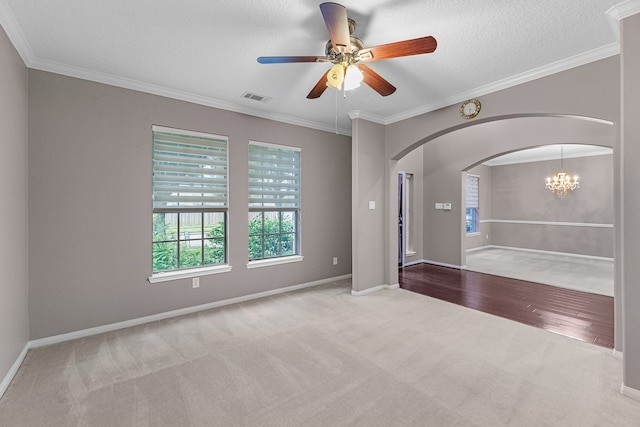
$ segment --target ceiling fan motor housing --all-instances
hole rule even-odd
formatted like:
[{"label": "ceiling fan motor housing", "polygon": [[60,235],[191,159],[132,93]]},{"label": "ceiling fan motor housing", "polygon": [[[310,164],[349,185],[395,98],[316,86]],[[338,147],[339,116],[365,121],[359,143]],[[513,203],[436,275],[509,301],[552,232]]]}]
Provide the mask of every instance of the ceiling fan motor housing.
[{"label": "ceiling fan motor housing", "polygon": [[310,100],[320,97],[327,87],[340,88],[343,80],[348,78],[350,86],[357,87],[361,81],[382,96],[388,96],[395,92],[396,88],[373,70],[365,64],[370,62],[399,57],[429,53],[434,52],[438,44],[433,37],[429,36],[396,42],[365,48],[363,43],[359,38],[352,36],[356,26],[355,21],[347,17],[347,12],[345,6],[332,2],[326,2],[319,5],[331,39],[325,44],[325,56],[286,56],[258,57],[258,62],[264,64],[328,62],[333,64],[332,68],[324,73],[307,96]]},{"label": "ceiling fan motor housing", "polygon": [[335,51],[331,40],[328,40],[325,46],[325,53],[332,63],[347,63],[350,65],[356,62],[357,55],[360,50],[364,48],[363,42],[357,37],[352,36],[350,37],[351,47],[351,52],[347,53],[343,53]]}]

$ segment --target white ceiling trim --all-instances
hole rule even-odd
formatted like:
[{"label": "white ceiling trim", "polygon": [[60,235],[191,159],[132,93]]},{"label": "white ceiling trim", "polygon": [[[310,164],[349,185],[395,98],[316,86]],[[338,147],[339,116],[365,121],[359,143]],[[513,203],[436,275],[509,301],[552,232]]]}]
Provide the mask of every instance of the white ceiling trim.
[{"label": "white ceiling trim", "polygon": [[[275,114],[244,107],[241,105],[191,93],[122,77],[50,61],[41,60],[36,58],[30,61],[30,68],[95,82],[170,98],[239,113],[304,127],[336,133],[335,127],[286,115]],[[351,135],[351,129],[338,128],[338,133],[345,135]]]},{"label": "white ceiling trim", "polygon": [[[262,111],[247,108],[240,105],[161,86],[90,70],[50,61],[40,59],[35,56],[25,36],[17,22],[11,9],[5,0],[0,0],[0,23],[22,60],[28,68],[55,73],[67,76],[156,95],[249,115],[294,125],[336,133],[336,127],[285,115],[266,113]],[[337,127],[337,133],[351,136],[351,129]]]},{"label": "white ceiling trim", "polygon": [[618,41],[620,41],[620,21],[630,16],[640,12],[640,0],[627,0],[612,7],[604,13],[609,19],[609,23]]},{"label": "white ceiling trim", "polygon": [[385,125],[387,120],[382,116],[377,115],[360,110],[349,111],[348,115],[351,120],[358,119],[358,118],[366,120],[372,122]]},{"label": "white ceiling trim", "polygon": [[391,116],[386,118],[385,125],[400,121],[441,108],[461,102],[468,99],[476,98],[521,84],[525,83],[560,72],[616,55],[620,53],[620,48],[619,43],[612,43],[612,44],[549,64],[503,80],[499,81],[465,92],[459,94],[430,105],[426,105],[422,107]]},{"label": "white ceiling trim", "polygon": [[34,56],[33,52],[27,40],[12,11],[5,0],[0,0],[0,25],[1,25],[23,61],[27,67],[30,67]]},{"label": "white ceiling trim", "polygon": [[[325,124],[281,114],[274,114],[241,106],[241,105],[153,84],[143,82],[36,58],[10,7],[5,0],[0,0],[0,23],[27,67],[40,70],[157,95],[263,118],[329,132],[351,135],[351,129],[329,126]],[[620,50],[619,42],[590,51],[499,81],[407,111],[385,117],[359,110],[349,112],[350,119],[359,118],[386,125],[404,120],[461,102],[467,99],[479,97],[582,65],[619,54]],[[640,0],[627,0],[609,9],[606,13],[614,19],[619,20],[636,13],[640,12]]]},{"label": "white ceiling trim", "polygon": [[524,73],[465,92],[456,95],[436,103],[429,104],[391,116],[385,117],[373,114],[360,110],[355,110],[348,113],[351,119],[361,118],[378,124],[387,125],[456,104],[465,100],[475,98],[554,74],[616,55],[620,53],[620,43],[613,43],[604,47],[583,53]]},{"label": "white ceiling trim", "polygon": [[626,0],[612,7],[608,10],[605,13],[609,16],[619,21],[628,17],[635,14],[640,13],[640,0]]},{"label": "white ceiling trim", "polygon": [[609,147],[577,144],[555,144],[516,151],[493,158],[482,164],[489,166],[498,166],[525,163],[558,160],[560,159],[560,153],[557,147],[562,146],[567,148],[567,152],[563,154],[563,159],[572,158],[578,158],[605,155],[612,155],[613,149]]},{"label": "white ceiling trim", "polygon": [[[31,60],[25,61],[30,68],[51,72],[77,78],[158,95],[212,107],[320,130],[336,133],[336,128],[321,123],[304,120],[290,116],[266,113],[262,111],[250,109],[236,104],[157,85],[151,84],[54,62],[37,59],[30,53]],[[421,107],[388,117],[379,116],[362,110],[355,110],[348,113],[350,119],[361,118],[376,123],[387,125],[423,114],[461,102],[467,99],[478,97],[564,71],[602,59],[619,54],[620,48],[618,42],[613,44],[578,55],[496,82],[445,99],[439,102],[425,105]],[[351,135],[351,129],[338,128],[338,133],[344,135]],[[28,53],[32,50],[27,45]]]}]

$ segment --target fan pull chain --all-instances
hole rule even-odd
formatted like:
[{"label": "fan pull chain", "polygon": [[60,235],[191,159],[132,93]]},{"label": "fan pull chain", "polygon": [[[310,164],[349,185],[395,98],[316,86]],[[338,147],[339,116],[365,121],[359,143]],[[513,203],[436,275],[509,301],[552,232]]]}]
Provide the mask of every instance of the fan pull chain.
[{"label": "fan pull chain", "polygon": [[336,92],[335,99],[335,130],[337,136],[339,134],[338,129],[338,91],[334,91]]}]

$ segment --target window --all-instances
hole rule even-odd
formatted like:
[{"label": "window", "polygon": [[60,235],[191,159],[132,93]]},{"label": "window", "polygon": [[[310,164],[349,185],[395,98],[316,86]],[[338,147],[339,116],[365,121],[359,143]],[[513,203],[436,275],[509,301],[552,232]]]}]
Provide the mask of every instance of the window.
[{"label": "window", "polygon": [[248,220],[249,234],[249,261],[291,256],[300,254],[299,228],[300,218],[300,149],[258,142],[250,142],[248,167],[249,179],[249,216]]},{"label": "window", "polygon": [[466,174],[466,233],[468,234],[480,232],[479,221],[479,176],[476,175]]},{"label": "window", "polygon": [[153,218],[152,269],[154,273],[175,270],[216,265],[227,264],[227,151],[228,141],[226,137],[189,131],[153,126]]}]

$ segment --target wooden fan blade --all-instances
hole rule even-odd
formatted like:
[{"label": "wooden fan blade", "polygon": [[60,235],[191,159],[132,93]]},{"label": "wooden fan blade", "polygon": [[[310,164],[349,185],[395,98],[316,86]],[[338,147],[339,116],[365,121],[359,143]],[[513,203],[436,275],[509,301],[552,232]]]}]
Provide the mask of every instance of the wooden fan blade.
[{"label": "wooden fan blade", "polygon": [[318,98],[323,94],[327,87],[327,77],[331,69],[329,69],[316,84],[314,87],[307,96],[308,99],[314,99]]},{"label": "wooden fan blade", "polygon": [[357,64],[358,68],[362,71],[363,75],[363,79],[364,83],[368,85],[382,96],[386,96],[390,95],[396,91],[396,88],[374,71],[370,68],[363,64]]},{"label": "wooden fan blade", "polygon": [[287,63],[292,63],[315,62],[325,62],[329,60],[329,57],[307,56],[270,56],[268,57],[258,57],[257,61],[262,64]]},{"label": "wooden fan blade", "polygon": [[324,20],[330,35],[330,37],[333,47],[336,52],[351,52],[350,34],[347,16],[346,8],[339,4],[331,2],[321,3],[320,7]]},{"label": "wooden fan blade", "polygon": [[437,42],[432,36],[428,36],[420,38],[391,43],[374,47],[362,49],[357,56],[360,61],[368,62],[405,56],[430,53],[436,50]]}]

